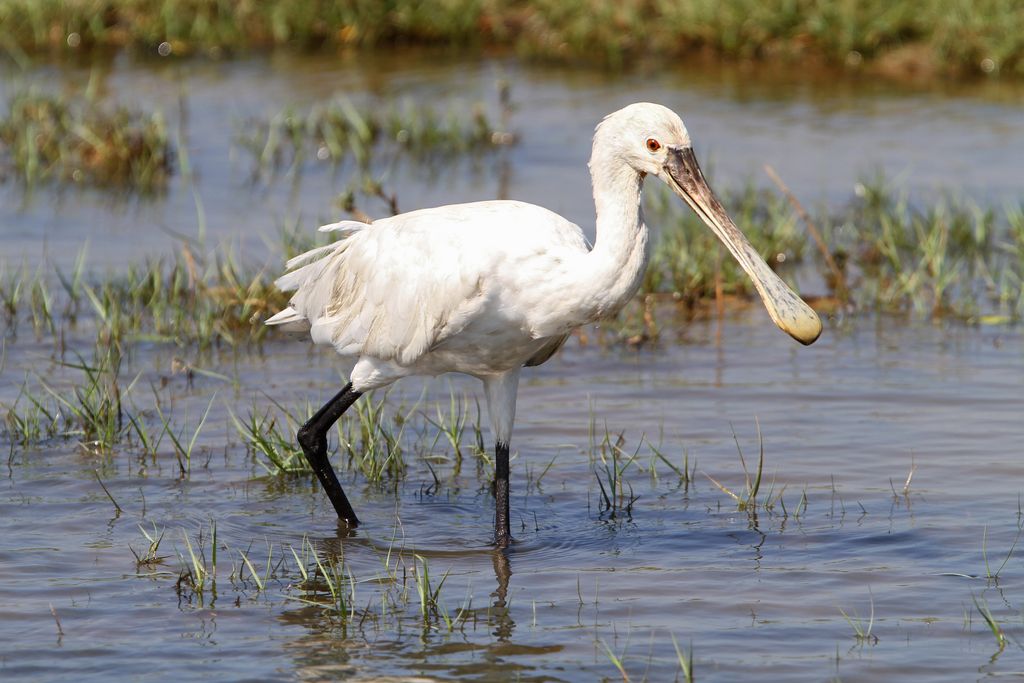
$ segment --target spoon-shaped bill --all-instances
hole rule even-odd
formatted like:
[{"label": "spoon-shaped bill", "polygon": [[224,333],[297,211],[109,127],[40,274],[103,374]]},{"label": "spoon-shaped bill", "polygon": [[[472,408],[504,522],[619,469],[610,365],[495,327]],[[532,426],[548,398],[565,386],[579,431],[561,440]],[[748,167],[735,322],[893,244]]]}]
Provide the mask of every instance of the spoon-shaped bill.
[{"label": "spoon-shaped bill", "polygon": [[822,325],[816,313],[773,272],[733,222],[706,182],[691,147],[669,147],[665,167],[668,184],[712,230],[726,246],[752,280],[771,317],[778,327],[798,341],[806,345],[813,343],[821,333]]}]

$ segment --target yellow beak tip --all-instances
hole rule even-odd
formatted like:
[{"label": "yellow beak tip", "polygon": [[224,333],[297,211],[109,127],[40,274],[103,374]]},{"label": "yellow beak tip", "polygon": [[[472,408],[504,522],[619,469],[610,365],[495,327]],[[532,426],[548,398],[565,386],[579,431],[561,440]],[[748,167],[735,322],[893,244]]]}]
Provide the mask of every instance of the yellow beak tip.
[{"label": "yellow beak tip", "polygon": [[797,341],[806,346],[813,344],[820,337],[822,330],[822,324],[817,315],[812,313],[811,316],[800,321],[797,325],[784,327],[783,330]]}]

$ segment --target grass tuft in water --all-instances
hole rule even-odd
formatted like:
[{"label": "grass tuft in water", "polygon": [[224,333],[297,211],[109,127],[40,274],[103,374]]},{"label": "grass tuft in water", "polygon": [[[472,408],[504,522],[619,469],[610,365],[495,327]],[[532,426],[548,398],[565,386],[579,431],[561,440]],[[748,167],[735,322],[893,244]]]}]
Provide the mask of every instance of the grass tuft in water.
[{"label": "grass tuft in water", "polygon": [[861,310],[876,310],[927,318],[954,318],[976,323],[993,324],[1019,321],[1024,313],[1024,212],[1018,207],[1008,207],[1000,214],[964,198],[946,197],[923,207],[913,204],[908,195],[895,191],[884,178],[878,177],[860,182],[855,189],[856,199],[847,210],[826,219],[828,238],[835,259],[848,274],[849,292],[843,303]]},{"label": "grass tuft in water", "polygon": [[419,599],[420,614],[425,624],[429,624],[432,619],[441,619],[448,627],[449,631],[452,627],[452,620],[447,611],[440,602],[440,593],[450,572],[445,572],[435,586],[431,580],[427,558],[414,553],[415,588]]},{"label": "grass tuft in water", "polygon": [[998,583],[1001,574],[1010,560],[1020,540],[1022,533],[1024,533],[1024,526],[1018,525],[1018,529],[1013,541],[1005,557],[999,567],[993,572],[990,567],[987,549],[988,526],[983,527],[982,546],[982,553],[985,569],[985,577],[989,582]]},{"label": "grass tuft in water", "polygon": [[1007,637],[1002,627],[992,613],[985,599],[979,600],[978,597],[972,594],[972,600],[978,613],[981,615],[986,625],[992,634],[998,647],[997,654],[1002,653],[1006,645]]},{"label": "grass tuft in water", "polygon": [[390,417],[385,409],[387,396],[385,391],[378,399],[373,396],[364,397],[353,406],[354,419],[340,421],[338,427],[339,449],[347,458],[350,465],[365,477],[368,482],[379,485],[388,482],[396,483],[403,478],[407,470],[403,445],[403,437],[410,421],[401,416],[405,414],[400,410]]},{"label": "grass tuft in water", "polygon": [[[13,403],[6,409],[1,434],[13,445],[26,446],[38,443],[61,434],[62,415],[56,406],[47,403],[44,399],[35,396],[28,391],[27,382],[21,388]],[[18,408],[23,399],[26,404],[24,408]]]},{"label": "grass tuft in water", "polygon": [[[837,315],[882,312],[927,319],[948,319],[983,325],[1010,325],[1024,319],[1024,208],[1009,207],[1000,212],[981,208],[966,199],[947,199],[920,210],[881,180],[858,186],[852,205],[818,219],[835,268],[840,269],[841,279],[830,275],[831,267],[821,263],[824,283],[845,283],[811,299],[819,310]],[[173,256],[130,264],[117,273],[89,275],[83,250],[69,273],[0,265],[0,304],[6,323],[5,336],[15,336],[21,323],[29,323],[38,338],[51,340],[57,352],[64,354],[66,333],[86,323],[97,326],[97,345],[143,341],[187,348],[243,348],[264,343],[269,332],[261,322],[286,304],[286,296],[272,285],[280,266],[245,264],[231,249],[221,249],[202,257],[202,244],[185,243]],[[639,297],[614,320],[601,323],[599,341],[637,343],[656,340],[660,332],[659,318],[667,307],[686,317],[724,310],[725,302],[755,298],[750,282],[709,231],[682,207],[654,196],[652,211],[668,212],[652,222],[660,226],[652,260]],[[806,242],[786,201],[763,192],[746,190],[729,203],[734,216],[769,263],[781,269],[804,259]],[[284,231],[279,248],[286,257],[313,245],[301,231]],[[459,417],[453,413],[437,420],[459,457],[462,453]],[[189,376],[202,370],[188,365]],[[586,344],[586,330],[578,338]]]},{"label": "grass tuft in water", "polygon": [[638,496],[634,494],[633,487],[624,477],[626,470],[635,462],[640,451],[640,446],[630,455],[623,450],[625,443],[624,433],[620,433],[613,438],[606,426],[603,439],[598,443],[594,443],[593,422],[591,422],[591,459],[594,464],[594,473],[600,492],[599,508],[602,514],[606,514],[612,519],[624,514],[628,517]]},{"label": "grass tuft in water", "polygon": [[854,611],[852,617],[845,612],[842,608],[838,608],[841,614],[853,630],[855,638],[859,644],[867,644],[874,645],[879,641],[878,637],[872,633],[874,622],[874,605],[872,596],[870,603],[870,611],[868,619],[866,623]]},{"label": "grass tuft in water", "polygon": [[[179,551],[178,555],[181,568],[176,585],[176,591],[180,597],[195,597],[201,601],[205,592],[216,593],[217,564],[217,529],[216,522],[211,521],[208,534],[201,528],[198,534],[194,546],[187,532],[183,530],[182,534],[188,554],[187,558]],[[209,541],[210,555],[208,559],[206,547]]]},{"label": "grass tuft in water", "polygon": [[[275,571],[273,545],[267,542],[267,553],[264,564],[264,568],[262,575],[257,570],[253,562],[250,558],[251,552],[251,548],[247,551],[239,551],[240,558],[242,559],[244,568],[248,570],[250,576],[257,589],[258,592],[264,592],[269,582]],[[244,581],[243,573],[240,567],[237,573],[233,573],[239,582]]]},{"label": "grass tuft in water", "polygon": [[[121,349],[115,344],[102,349],[97,348],[97,356],[91,364],[80,358],[78,363],[64,362],[63,367],[81,371],[84,383],[72,388],[70,392],[52,387],[40,377],[39,382],[54,401],[55,409],[63,412],[65,425],[64,436],[80,436],[83,448],[94,453],[109,453],[126,433],[125,416],[122,406],[122,390],[119,377],[122,360]],[[131,384],[124,392],[130,392]]]},{"label": "grass tuft in water", "polygon": [[0,116],[0,180],[7,176],[17,178],[27,185],[53,181],[152,192],[163,188],[172,172],[173,154],[165,121],[161,115],[133,111],[123,107],[108,108],[89,97],[68,98],[29,91],[16,94],[8,100],[7,111]]},{"label": "grass tuft in water", "polygon": [[482,155],[516,142],[511,132],[499,130],[490,122],[483,104],[471,105],[469,118],[455,108],[443,114],[428,106],[407,102],[388,110],[381,107],[359,108],[346,98],[313,107],[304,113],[287,110],[267,120],[253,120],[239,127],[238,143],[249,151],[256,162],[255,178],[282,168],[300,169],[308,160],[336,164],[351,160],[361,172],[358,181],[363,192],[386,199],[396,213],[397,207],[394,197],[386,197],[381,187],[370,180],[369,168],[372,160],[383,158],[395,162],[401,160],[432,164],[449,163],[457,157]]},{"label": "grass tuft in water", "polygon": [[681,651],[674,634],[670,634],[683,677],[682,679],[684,683],[693,683],[694,679],[693,651],[692,642],[685,654]]},{"label": "grass tuft in water", "polygon": [[337,554],[321,555],[311,541],[305,539],[302,559],[293,551],[297,564],[302,567],[301,571],[304,577],[301,587],[302,595],[296,596],[295,600],[322,609],[325,615],[340,622],[344,629],[356,615],[356,582],[351,570],[347,567],[342,556]]},{"label": "grass tuft in water", "polygon": [[[1010,205],[1000,210],[980,206],[968,198],[949,195],[918,205],[881,176],[858,183],[849,205],[826,212],[809,223],[825,226],[818,236],[824,251],[814,258],[826,290],[808,299],[817,310],[834,316],[877,313],[894,314],[916,319],[949,320],[981,325],[1010,325],[1024,320],[1024,208]],[[727,305],[756,298],[749,279],[708,230],[664,191],[649,193],[649,209],[656,232],[652,258],[639,295],[615,320],[602,323],[602,329],[613,331],[613,340],[636,344],[657,340],[661,326],[656,319],[667,310],[688,317],[723,313]],[[730,212],[769,265],[785,275],[791,264],[804,262],[808,237],[801,232],[795,211],[781,197],[749,188],[735,196],[725,195]]]},{"label": "grass tuft in water", "polygon": [[125,274],[102,282],[95,289],[85,288],[97,314],[114,337],[143,336],[180,345],[195,344],[204,347],[215,345],[233,346],[261,340],[267,332],[261,321],[272,310],[283,306],[286,297],[275,288],[263,271],[247,272],[230,252],[219,252],[208,260],[201,259],[185,246],[171,262],[151,261],[141,266],[130,266]]},{"label": "grass tuft in water", "polygon": [[192,457],[195,450],[198,437],[204,426],[214,402],[216,394],[210,400],[202,417],[186,442],[186,431],[184,426],[176,432],[169,419],[163,412],[157,395],[155,405],[159,418],[163,425],[163,434],[167,435],[173,446],[181,476],[186,479],[191,473]]},{"label": "grass tuft in water", "polygon": [[[41,267],[33,274],[24,266],[10,271],[0,265],[0,302],[6,315],[6,335],[16,335],[20,321],[30,319],[39,339],[49,337],[62,355],[65,335],[85,325],[96,327],[97,346],[143,341],[206,348],[214,346],[240,346],[259,342],[267,335],[262,320],[283,306],[287,297],[275,288],[266,269],[242,263],[230,248],[219,249],[205,257],[197,255],[197,245],[185,243],[173,257],[130,263],[116,273],[87,274],[84,249],[79,255],[71,273]],[[49,287],[54,275],[62,286],[54,291]]]},{"label": "grass tuft in water", "polygon": [[604,640],[599,640],[599,642],[609,660],[619,673],[624,683],[630,683],[631,680],[620,657],[618,656]]},{"label": "grass tuft in water", "polygon": [[[458,393],[449,385],[449,398],[446,411],[442,408],[443,402],[436,405],[436,418],[423,413],[423,420],[435,430],[435,439],[427,450],[431,455],[431,460],[439,462],[451,462],[453,469],[453,477],[458,477],[461,472],[463,457],[463,442],[469,429],[472,433],[472,442],[468,449],[471,454],[477,456],[479,463],[488,456],[484,443],[479,400],[474,398],[472,416],[468,397]],[[451,449],[452,457],[448,458],[437,453],[437,444],[443,439]]]},{"label": "grass tuft in water", "polygon": [[250,454],[257,458],[257,462],[270,474],[285,474],[310,472],[310,468],[294,436],[299,426],[291,415],[278,406],[278,414],[272,414],[271,410],[260,413],[253,407],[244,423],[229,409],[229,415],[238,433],[243,440]]},{"label": "grass tuft in water", "polygon": [[151,569],[157,565],[161,564],[168,556],[159,555],[159,549],[165,534],[165,530],[159,530],[154,522],[151,532],[139,523],[139,529],[146,540],[147,544],[146,548],[140,552],[135,550],[130,544],[129,548],[136,560],[137,570],[145,567]]},{"label": "grass tuft in water", "polygon": [[757,427],[759,450],[759,455],[756,472],[751,476],[737,436],[733,429],[733,435],[742,468],[744,473],[745,485],[744,490],[740,493],[734,492],[706,473],[705,476],[720,490],[725,493],[736,502],[738,510],[752,512],[756,512],[759,505],[763,507],[767,506],[767,501],[759,503],[758,498],[763,478],[764,452],[764,443],[758,422]]}]

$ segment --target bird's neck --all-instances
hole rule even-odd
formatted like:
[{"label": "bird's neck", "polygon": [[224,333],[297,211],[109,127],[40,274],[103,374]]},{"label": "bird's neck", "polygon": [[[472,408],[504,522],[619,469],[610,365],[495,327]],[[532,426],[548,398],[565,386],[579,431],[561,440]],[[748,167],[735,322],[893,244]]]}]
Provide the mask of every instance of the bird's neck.
[{"label": "bird's neck", "polygon": [[595,158],[590,162],[597,219],[595,244],[588,258],[589,275],[595,296],[594,319],[614,314],[631,299],[641,283],[648,259],[648,231],[644,223],[640,197],[644,178],[628,165],[617,161],[602,164],[603,159]]}]

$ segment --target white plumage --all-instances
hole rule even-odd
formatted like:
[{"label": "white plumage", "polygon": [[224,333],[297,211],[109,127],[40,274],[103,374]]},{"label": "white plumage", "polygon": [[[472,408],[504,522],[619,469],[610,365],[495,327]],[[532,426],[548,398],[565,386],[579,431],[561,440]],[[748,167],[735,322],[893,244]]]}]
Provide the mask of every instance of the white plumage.
[{"label": "white plumage", "polygon": [[[639,199],[644,179],[650,173],[667,182],[715,231],[750,274],[776,324],[804,343],[812,342],[821,330],[817,316],[776,277],[739,233],[703,180],[682,121],[667,108],[646,103],[632,105],[610,115],[596,129],[590,166],[597,212],[596,241],[590,249],[579,226],[544,208],[518,201],[488,201],[423,209],[367,223],[346,220],[320,229],[340,233],[340,240],[293,258],[277,284],[282,290],[295,292],[288,307],[266,322],[290,330],[308,330],[314,343],[332,346],[341,355],[355,361],[343,410],[360,394],[411,374],[466,373],[483,379],[500,454],[504,446],[506,499],[498,501],[496,542],[507,544],[507,447],[511,433],[520,368],[546,361],[574,328],[615,313],[637,292],[647,262],[649,241]],[[325,481],[340,516],[345,516]]]},{"label": "white plumage", "polygon": [[[300,266],[276,282],[283,291],[295,291],[289,307],[266,322],[293,325],[303,320],[314,343],[332,345],[340,355],[391,363],[397,375],[460,371],[480,375],[514,371],[552,340],[595,317],[594,297],[572,297],[573,277],[590,253],[580,227],[541,207],[514,201],[490,201],[414,211],[368,224],[348,224],[343,239],[297,256],[288,266]],[[375,387],[362,383],[355,385],[364,391]]]}]

